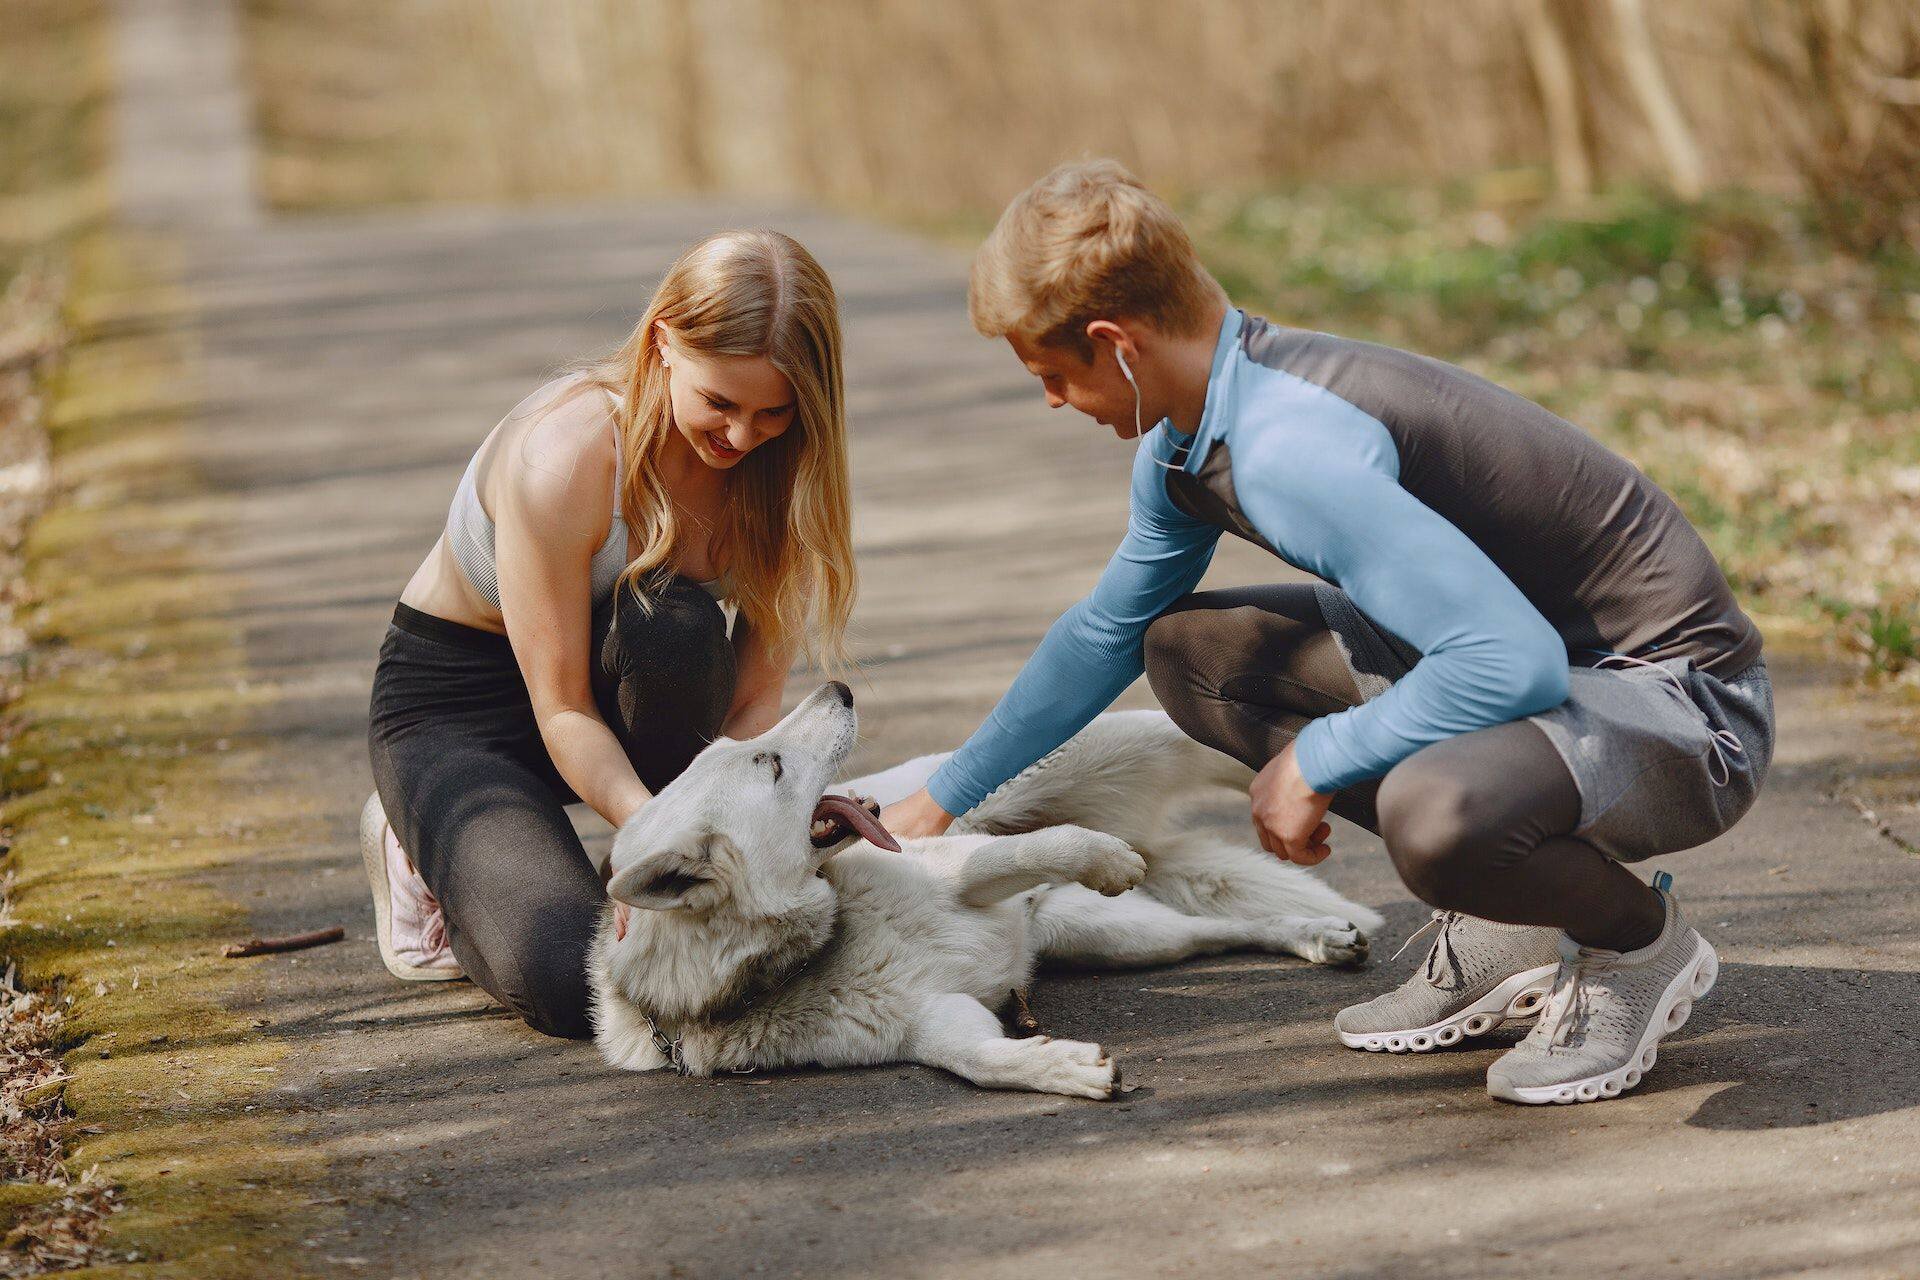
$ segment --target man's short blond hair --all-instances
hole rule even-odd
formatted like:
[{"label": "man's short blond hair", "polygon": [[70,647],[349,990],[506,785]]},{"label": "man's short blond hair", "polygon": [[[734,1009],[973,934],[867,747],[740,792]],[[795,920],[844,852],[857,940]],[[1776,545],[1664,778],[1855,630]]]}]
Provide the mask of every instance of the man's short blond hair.
[{"label": "man's short blond hair", "polygon": [[968,310],[976,330],[988,337],[1014,337],[1040,345],[1069,347],[1084,360],[1092,355],[1084,325],[1096,319],[1138,318],[1171,335],[1192,336],[1200,331],[1225,294],[1200,262],[1185,228],[1173,210],[1116,161],[1101,159],[1061,165],[1012,200],[972,262]]}]

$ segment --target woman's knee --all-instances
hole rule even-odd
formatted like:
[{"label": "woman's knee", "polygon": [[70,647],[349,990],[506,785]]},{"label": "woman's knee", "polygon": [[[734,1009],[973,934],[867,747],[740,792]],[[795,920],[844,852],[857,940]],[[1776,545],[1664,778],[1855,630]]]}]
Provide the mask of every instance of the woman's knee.
[{"label": "woman's knee", "polygon": [[548,936],[519,943],[508,964],[494,963],[491,967],[509,1007],[532,1028],[550,1036],[577,1039],[592,1037],[586,961],[591,932],[581,937],[558,939]]},{"label": "woman's knee", "polygon": [[583,978],[570,987],[541,993],[523,1016],[530,1027],[549,1036],[568,1039],[592,1039],[593,1029],[589,1014],[589,999],[587,989]]},{"label": "woman's knee", "polygon": [[732,699],[737,672],[725,616],[718,603],[695,583],[677,577],[669,586],[644,600],[624,586],[604,609],[596,695],[626,735],[680,734],[692,742],[706,742],[718,733]]},{"label": "woman's knee", "polygon": [[597,878],[581,857],[579,864],[534,865],[529,876],[468,876],[444,902],[455,953],[474,980],[531,1027],[548,1035],[572,1038],[590,1037],[587,959],[606,900]]},{"label": "woman's knee", "polygon": [[659,590],[645,595],[623,584],[606,606],[602,660],[611,675],[626,675],[642,664],[651,665],[664,653],[696,661],[710,661],[722,653],[731,655],[726,619],[720,604],[701,587],[682,577],[675,577]]}]

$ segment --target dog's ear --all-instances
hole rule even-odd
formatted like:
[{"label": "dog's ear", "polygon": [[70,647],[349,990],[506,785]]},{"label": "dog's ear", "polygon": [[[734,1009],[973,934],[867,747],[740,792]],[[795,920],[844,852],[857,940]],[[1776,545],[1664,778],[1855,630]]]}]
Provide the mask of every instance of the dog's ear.
[{"label": "dog's ear", "polygon": [[660,911],[712,907],[727,895],[710,855],[710,836],[684,840],[649,852],[616,872],[608,883],[608,896],[637,908]]}]

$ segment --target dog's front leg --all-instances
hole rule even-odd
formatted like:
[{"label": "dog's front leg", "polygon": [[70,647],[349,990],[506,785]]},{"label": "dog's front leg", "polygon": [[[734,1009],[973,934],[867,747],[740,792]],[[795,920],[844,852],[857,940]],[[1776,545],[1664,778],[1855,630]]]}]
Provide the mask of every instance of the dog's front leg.
[{"label": "dog's front leg", "polygon": [[979,1001],[964,994],[945,994],[928,999],[914,1017],[905,1051],[908,1060],[944,1069],[982,1087],[1028,1090],[1098,1099],[1111,1098],[1118,1090],[1121,1076],[1101,1046],[1040,1036],[1017,1040],[1006,1037],[995,1014]]},{"label": "dog's front leg", "polygon": [[1136,886],[1145,875],[1145,861],[1121,839],[1075,826],[1057,826],[1038,831],[991,839],[969,855],[958,873],[958,889],[961,900],[970,907],[984,907],[1045,884],[1077,883],[1111,897]]},{"label": "dog's front leg", "polygon": [[668,1059],[655,1044],[653,1024],[623,997],[596,984],[592,994],[591,1018],[595,1031],[596,1044],[608,1065],[618,1069],[636,1071],[653,1071],[668,1065]]}]

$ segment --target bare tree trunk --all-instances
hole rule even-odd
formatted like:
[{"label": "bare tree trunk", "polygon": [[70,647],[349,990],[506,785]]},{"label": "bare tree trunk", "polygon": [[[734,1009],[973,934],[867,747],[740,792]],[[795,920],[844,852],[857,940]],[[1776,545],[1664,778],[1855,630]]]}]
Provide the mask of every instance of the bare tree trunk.
[{"label": "bare tree trunk", "polygon": [[1648,26],[1643,0],[1612,0],[1612,10],[1628,79],[1663,156],[1675,193],[1687,201],[1697,200],[1704,193],[1705,183],[1700,151],[1660,63]]},{"label": "bare tree trunk", "polygon": [[1583,198],[1592,193],[1594,178],[1593,167],[1582,130],[1579,84],[1565,34],[1548,0],[1515,0],[1529,59],[1540,90],[1556,187],[1562,197]]}]

